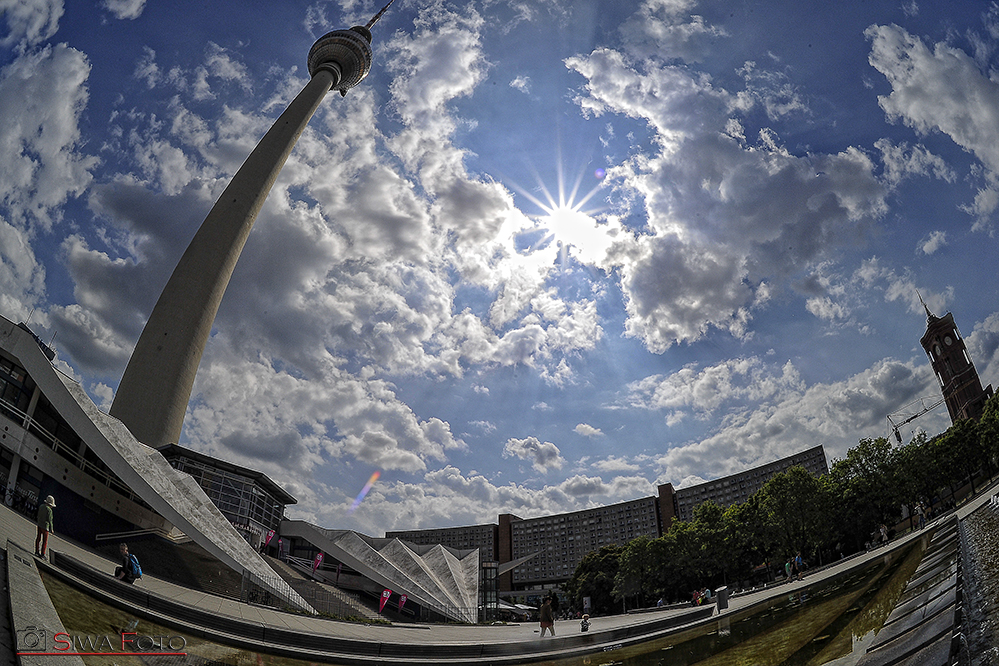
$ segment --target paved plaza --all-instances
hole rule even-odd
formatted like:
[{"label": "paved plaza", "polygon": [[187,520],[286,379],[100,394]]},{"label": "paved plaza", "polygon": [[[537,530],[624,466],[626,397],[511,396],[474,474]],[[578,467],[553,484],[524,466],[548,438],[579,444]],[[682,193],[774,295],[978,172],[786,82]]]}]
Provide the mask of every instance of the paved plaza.
[{"label": "paved plaza", "polygon": [[[537,622],[494,625],[423,624],[400,624],[374,625],[334,621],[310,616],[292,614],[189,589],[147,574],[134,586],[156,596],[219,618],[266,628],[281,629],[301,635],[330,637],[355,645],[392,646],[403,654],[410,650],[398,663],[419,663],[421,653],[432,654],[435,646],[442,648],[432,662],[447,663],[446,653],[461,646],[495,646],[510,657],[494,661],[512,663],[541,658],[558,658],[580,650],[572,647],[580,632],[578,621],[568,620],[556,623],[557,637],[541,639]],[[628,645],[672,633],[696,610],[687,605],[638,613],[593,618],[584,651],[599,652],[622,644],[621,636],[626,635]],[[779,584],[732,596],[726,610],[711,609],[713,618],[732,613],[831,578],[881,557],[890,550],[901,548],[923,535],[924,531],[901,536],[888,545],[812,571],[802,580]],[[31,555],[36,529],[31,521],[5,507],[0,507],[0,536],[3,542],[11,541],[9,551],[20,549]],[[50,541],[50,549],[66,555],[99,572],[107,572],[108,590],[119,584],[109,579],[117,564],[92,549],[60,538],[58,530]],[[998,484],[958,509],[958,518],[962,518],[989,500]],[[368,663],[390,663],[396,659],[371,658]],[[563,644],[567,650],[553,651],[556,642]],[[360,664],[366,659],[360,654],[355,661]],[[702,610],[698,622],[707,621]],[[244,642],[243,648],[252,649],[253,645]],[[141,616],[143,609],[135,608],[135,613]],[[11,594],[11,604],[19,603]],[[48,564],[38,563],[43,570]]]}]

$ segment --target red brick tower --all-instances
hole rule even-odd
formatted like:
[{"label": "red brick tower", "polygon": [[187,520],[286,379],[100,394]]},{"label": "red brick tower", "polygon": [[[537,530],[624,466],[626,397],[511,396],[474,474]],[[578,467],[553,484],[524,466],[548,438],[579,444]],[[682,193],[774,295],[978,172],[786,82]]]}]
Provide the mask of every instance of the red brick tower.
[{"label": "red brick tower", "polygon": [[994,392],[991,385],[983,389],[977,372],[955,323],[952,314],[948,312],[944,317],[937,317],[929,311],[927,306],[923,302],[927,317],[927,329],[920,342],[931,362],[931,366],[937,376],[952,422],[964,419],[978,419],[982,414],[985,403]]}]

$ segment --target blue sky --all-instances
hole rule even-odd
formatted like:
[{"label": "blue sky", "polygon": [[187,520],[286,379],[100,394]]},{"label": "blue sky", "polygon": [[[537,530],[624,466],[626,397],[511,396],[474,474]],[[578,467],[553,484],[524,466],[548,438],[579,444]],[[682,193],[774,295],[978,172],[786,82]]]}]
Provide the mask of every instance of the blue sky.
[{"label": "blue sky", "polygon": [[[374,29],[372,72],[344,98],[331,94],[314,117],[261,212],[226,294],[196,382],[181,444],[264,471],[300,499],[291,516],[379,535],[386,530],[492,522],[501,511],[531,517],[652,495],[658,482],[684,486],[758,465],[821,444],[834,459],[862,438],[886,435],[886,415],[939,390],[918,342],[926,322],[916,291],[936,314],[953,312],[984,382],[996,384],[999,365],[999,298],[995,281],[999,198],[999,4],[982,2],[875,2],[853,3],[535,0],[398,0]],[[143,323],[186,243],[245,156],[304,83],[307,50],[324,31],[365,23],[381,6],[367,1],[207,2],[0,0],[0,314],[29,325],[58,351],[57,361],[106,409]],[[935,435],[950,424],[942,407],[909,425]],[[376,469],[381,477],[355,512],[350,503]]]}]

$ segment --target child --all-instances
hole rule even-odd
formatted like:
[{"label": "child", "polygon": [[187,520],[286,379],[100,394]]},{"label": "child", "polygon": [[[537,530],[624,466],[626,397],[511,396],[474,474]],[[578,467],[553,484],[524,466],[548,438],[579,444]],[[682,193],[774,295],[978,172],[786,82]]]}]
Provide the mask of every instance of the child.
[{"label": "child", "polygon": [[583,614],[580,626],[580,632],[584,632],[588,631],[590,625],[589,620],[589,614]]}]

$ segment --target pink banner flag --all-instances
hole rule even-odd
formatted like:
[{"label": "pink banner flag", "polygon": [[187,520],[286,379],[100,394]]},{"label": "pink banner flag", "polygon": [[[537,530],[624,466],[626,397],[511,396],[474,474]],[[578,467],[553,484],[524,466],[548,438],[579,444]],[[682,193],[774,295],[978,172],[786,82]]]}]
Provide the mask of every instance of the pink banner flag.
[{"label": "pink banner flag", "polygon": [[405,603],[409,597],[405,594],[401,594],[399,600],[398,606],[398,610],[401,612]]},{"label": "pink banner flag", "polygon": [[379,611],[381,613],[389,599],[392,591],[389,589],[384,589],[381,596],[380,600],[380,604]]},{"label": "pink banner flag", "polygon": [[313,575],[317,569],[323,561],[323,552],[319,552],[316,556],[314,560],[313,567]]},{"label": "pink banner flag", "polygon": [[269,545],[270,541],[272,540],[275,535],[275,530],[269,530],[265,541],[265,546]]}]

